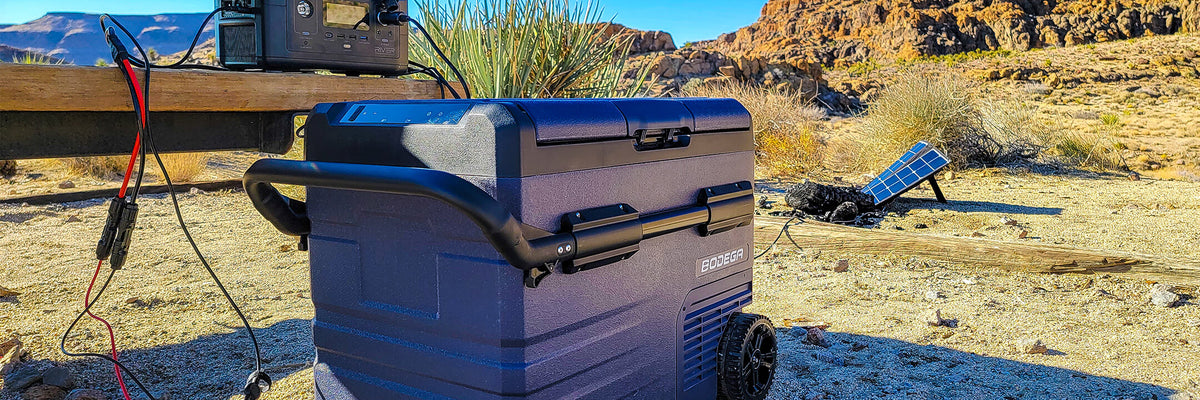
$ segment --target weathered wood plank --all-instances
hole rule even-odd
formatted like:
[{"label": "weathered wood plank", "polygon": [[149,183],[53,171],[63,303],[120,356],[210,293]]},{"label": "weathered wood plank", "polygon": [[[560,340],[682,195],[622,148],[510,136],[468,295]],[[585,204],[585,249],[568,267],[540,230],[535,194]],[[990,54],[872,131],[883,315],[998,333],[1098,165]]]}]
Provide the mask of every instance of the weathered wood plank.
[{"label": "weathered wood plank", "polygon": [[[1153,278],[1166,278],[1194,283],[1200,278],[1200,265],[1173,265],[1157,262],[1151,256],[1128,254],[1111,251],[1092,250],[1038,243],[1017,243],[975,238],[942,237],[930,235],[857,228],[811,221],[804,221],[789,228],[790,235],[798,244],[808,250],[833,251],[875,255],[890,255],[913,256],[961,264],[1000,268],[1006,270],[1045,273],[1123,273]],[[755,241],[760,244],[767,244],[774,240],[787,219],[775,217],[756,216]],[[784,236],[776,246],[793,246]]]},{"label": "weathered wood plank", "polygon": [[[151,73],[150,107],[154,111],[212,112],[256,112],[309,110],[316,103],[378,99],[443,99],[441,88],[432,80],[418,80],[316,75],[311,73],[268,73],[157,69]],[[55,66],[0,63],[0,111],[130,111],[132,106],[128,88],[120,72],[114,67]]]}]

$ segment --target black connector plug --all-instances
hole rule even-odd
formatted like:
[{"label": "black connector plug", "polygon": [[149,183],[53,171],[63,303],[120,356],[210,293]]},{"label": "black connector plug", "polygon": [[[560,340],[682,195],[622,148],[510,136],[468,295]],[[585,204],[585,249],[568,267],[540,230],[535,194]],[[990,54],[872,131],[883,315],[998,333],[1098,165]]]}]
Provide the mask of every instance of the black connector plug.
[{"label": "black connector plug", "polygon": [[245,386],[243,390],[244,400],[255,400],[259,399],[262,393],[267,391],[271,388],[272,380],[266,373],[260,370],[256,370],[248,378]]},{"label": "black connector plug", "polygon": [[125,262],[128,255],[131,243],[133,230],[135,228],[138,209],[137,203],[127,203],[121,213],[114,240],[110,263],[110,267],[115,270],[119,270]]},{"label": "black connector plug", "polygon": [[108,259],[112,252],[120,219],[127,203],[121,198],[115,198],[111,200],[107,218],[99,241],[96,250],[96,255],[98,260],[104,260]]},{"label": "black connector plug", "polygon": [[126,46],[121,41],[112,27],[108,27],[105,33],[106,41],[109,45],[114,63],[119,65],[122,61],[130,58],[130,55]]},{"label": "black connector plug", "polygon": [[378,12],[376,18],[378,23],[384,26],[395,25],[400,25],[409,21],[409,16],[402,12]]}]

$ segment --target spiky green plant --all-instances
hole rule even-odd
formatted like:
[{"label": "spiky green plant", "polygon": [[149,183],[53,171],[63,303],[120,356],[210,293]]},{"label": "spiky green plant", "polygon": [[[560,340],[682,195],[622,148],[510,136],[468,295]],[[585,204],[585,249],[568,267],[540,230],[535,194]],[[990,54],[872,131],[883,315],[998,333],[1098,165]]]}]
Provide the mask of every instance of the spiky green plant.
[{"label": "spiky green plant", "polygon": [[23,55],[17,55],[12,57],[12,62],[18,64],[45,65],[60,65],[64,63],[63,60],[41,54],[29,52],[25,52]]},{"label": "spiky green plant", "polygon": [[[422,22],[449,59],[458,67],[476,97],[493,98],[560,98],[629,97],[643,94],[649,65],[625,79],[627,60],[633,38],[605,35],[610,23],[603,20],[603,11],[590,1],[570,4],[565,0],[509,0],[501,2],[482,2],[463,0],[451,5],[427,0],[418,2]],[[413,32],[413,60],[438,67],[449,80],[456,79],[420,34]]]}]

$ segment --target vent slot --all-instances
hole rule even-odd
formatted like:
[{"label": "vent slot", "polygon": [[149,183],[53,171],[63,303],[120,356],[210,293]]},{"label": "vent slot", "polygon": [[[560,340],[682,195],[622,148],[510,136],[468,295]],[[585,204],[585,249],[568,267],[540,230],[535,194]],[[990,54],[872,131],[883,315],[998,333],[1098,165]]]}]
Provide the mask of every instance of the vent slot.
[{"label": "vent slot", "polygon": [[751,302],[752,292],[748,283],[690,305],[696,309],[685,315],[683,323],[683,386],[687,391],[716,374],[718,349],[720,339],[729,316]]}]

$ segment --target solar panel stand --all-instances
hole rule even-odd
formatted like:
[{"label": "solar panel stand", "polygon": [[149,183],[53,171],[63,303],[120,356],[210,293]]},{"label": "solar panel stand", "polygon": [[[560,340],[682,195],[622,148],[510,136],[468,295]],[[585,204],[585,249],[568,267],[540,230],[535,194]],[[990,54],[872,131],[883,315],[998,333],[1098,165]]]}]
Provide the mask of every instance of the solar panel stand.
[{"label": "solar panel stand", "polygon": [[939,186],[935,177],[931,175],[927,180],[931,187],[935,195],[938,202],[943,203],[948,203],[948,202]]}]

